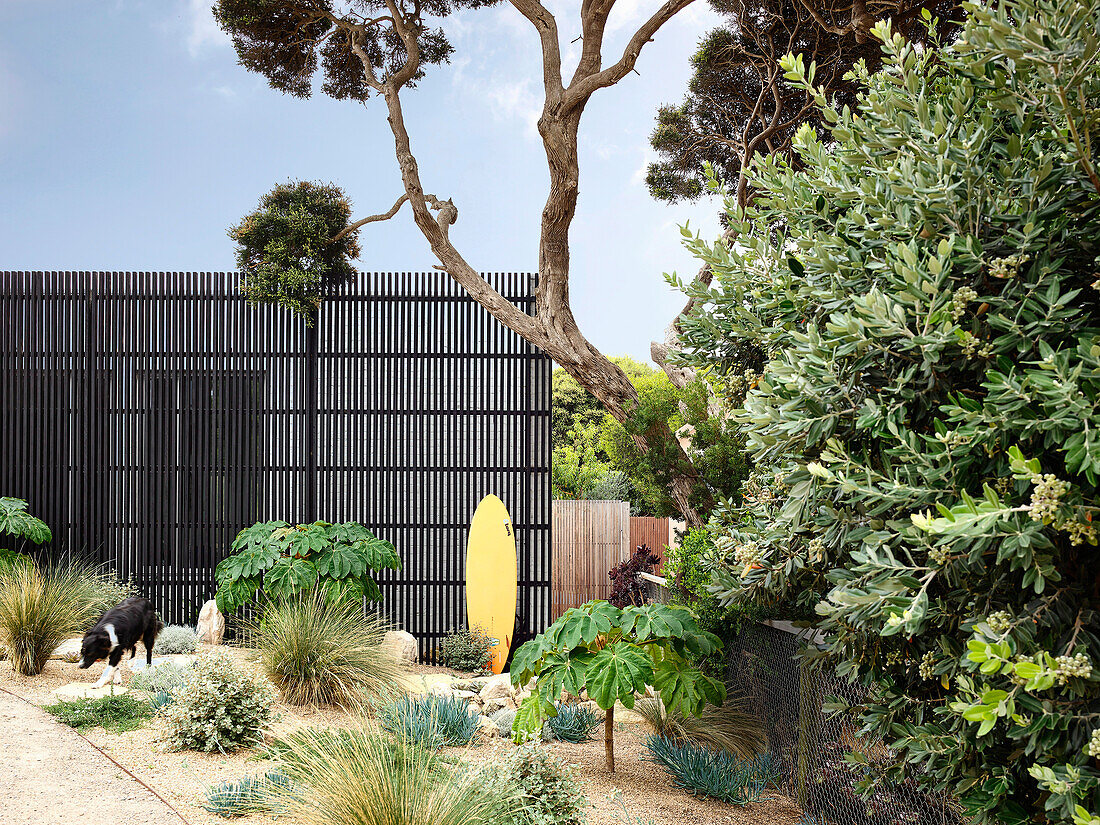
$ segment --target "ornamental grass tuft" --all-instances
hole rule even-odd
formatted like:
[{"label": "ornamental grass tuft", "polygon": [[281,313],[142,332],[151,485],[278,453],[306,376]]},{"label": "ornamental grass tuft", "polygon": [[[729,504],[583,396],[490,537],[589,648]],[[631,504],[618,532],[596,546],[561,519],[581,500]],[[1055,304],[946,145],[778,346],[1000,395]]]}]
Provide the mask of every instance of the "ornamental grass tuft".
[{"label": "ornamental grass tuft", "polygon": [[700,795],[737,805],[744,805],[763,801],[768,787],[774,785],[778,777],[775,761],[769,754],[763,754],[751,760],[743,760],[730,753],[706,748],[687,740],[675,740],[651,734],[646,740],[645,745],[650,754],[648,760],[660,765],[672,776],[674,784],[694,795]]},{"label": "ornamental grass tuft", "polygon": [[343,707],[359,707],[366,702],[384,702],[399,696],[404,680],[404,673],[399,662],[380,646],[386,629],[378,620],[364,617],[361,602],[327,600],[321,592],[306,596],[269,602],[249,631],[258,661],[269,678],[279,689],[285,702],[294,705],[335,705]]},{"label": "ornamental grass tuft", "polygon": [[494,784],[487,784],[478,772],[446,758],[403,735],[391,737],[378,728],[369,727],[347,730],[306,729],[295,733],[277,742],[274,752],[290,782],[278,795],[280,810],[301,825],[506,825],[511,822],[512,801]]},{"label": "ornamental grass tuft", "polygon": [[464,746],[471,742],[477,730],[479,716],[471,711],[466,702],[454,696],[429,695],[420,697],[405,696],[380,710],[378,720],[383,729],[400,738],[420,745],[431,750],[437,750],[443,747]]},{"label": "ornamental grass tuft", "polygon": [[666,711],[659,698],[645,697],[637,700],[633,710],[649,724],[657,735],[669,740],[688,741],[707,748],[726,752],[745,760],[750,760],[767,750],[768,745],[766,735],[758,718],[731,701],[720,706],[714,705],[705,706],[700,716]]},{"label": "ornamental grass tuft", "polygon": [[78,565],[66,567],[45,566],[28,560],[8,566],[0,574],[0,645],[6,648],[15,672],[26,677],[39,674],[54,651],[66,638],[82,632],[95,622],[104,608],[103,593],[109,578],[92,568]]}]

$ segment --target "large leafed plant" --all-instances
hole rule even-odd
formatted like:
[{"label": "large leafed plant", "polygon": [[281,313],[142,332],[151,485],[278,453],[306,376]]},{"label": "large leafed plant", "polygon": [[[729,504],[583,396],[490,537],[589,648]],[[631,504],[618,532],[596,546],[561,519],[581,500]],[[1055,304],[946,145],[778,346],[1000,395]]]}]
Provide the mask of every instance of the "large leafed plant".
[{"label": "large leafed plant", "polygon": [[564,692],[579,697],[584,690],[605,712],[605,751],[609,770],[614,770],[613,729],[616,702],[632,709],[637,694],[644,694],[649,686],[654,688],[669,713],[700,715],[706,703],[721,704],[725,699],[724,684],[706,675],[690,664],[693,658],[712,655],[722,646],[718,637],[699,628],[691,611],[683,607],[656,604],[618,608],[605,601],[594,601],[566,611],[547,631],[521,646],[514,655],[510,672],[513,683],[522,687],[535,678],[534,690],[521,702],[512,731],[517,740],[538,735],[546,718],[557,716],[557,703]]},{"label": "large leafed plant", "polygon": [[218,586],[216,598],[220,611],[230,614],[253,600],[258,592],[275,599],[299,596],[319,586],[329,598],[380,600],[382,595],[371,573],[383,569],[400,569],[400,560],[392,544],[379,538],[357,522],[334,524],[320,521],[310,524],[290,525],[280,520],[256,524],[240,532],[232,545],[233,553],[218,564],[215,573]]},{"label": "large leafed plant", "polygon": [[758,195],[743,218],[730,202],[737,244],[691,242],[715,273],[716,288],[696,293],[704,306],[685,326],[684,345],[693,361],[746,395],[736,416],[757,468],[743,489],[744,506],[724,512],[710,559],[715,592],[727,602],[815,607],[839,670],[871,688],[862,719],[895,747],[888,774],[953,794],[973,821],[988,823],[1096,823],[1100,804],[1100,559],[1096,551],[1100,447],[1100,0],[1008,0],[990,6],[966,3],[968,18],[958,40],[937,51],[915,49],[883,25],[884,71],[855,78],[866,88],[857,113],[838,107],[814,88],[814,67],[793,56],[783,61],[788,79],[811,92],[828,127],[825,138],[805,127],[793,141],[800,169],[778,158],[760,160],[752,173]]}]

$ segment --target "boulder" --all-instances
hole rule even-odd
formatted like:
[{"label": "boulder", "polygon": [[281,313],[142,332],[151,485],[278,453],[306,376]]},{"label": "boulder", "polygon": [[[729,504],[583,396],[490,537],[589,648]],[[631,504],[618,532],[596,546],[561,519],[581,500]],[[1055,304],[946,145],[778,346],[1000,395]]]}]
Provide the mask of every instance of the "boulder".
[{"label": "boulder", "polygon": [[469,702],[477,702],[478,698],[478,694],[470,691],[460,690],[452,690],[452,695],[459,699]]},{"label": "boulder", "polygon": [[50,657],[52,659],[63,660],[72,663],[79,660],[82,638],[72,638],[61,643]]},{"label": "boulder", "polygon": [[478,722],[476,730],[474,734],[474,741],[481,743],[485,743],[490,741],[500,735],[500,730],[495,722],[487,716],[482,715],[478,718]]},{"label": "boulder", "polygon": [[225,618],[218,608],[216,601],[208,600],[200,610],[196,632],[198,642],[213,645],[220,645],[223,639],[225,630]]},{"label": "boulder", "polygon": [[483,700],[483,710],[485,714],[490,716],[500,710],[511,707],[512,703],[506,699],[498,698]]},{"label": "boulder", "polygon": [[487,701],[491,699],[501,699],[512,700],[514,693],[509,674],[504,673],[486,679],[483,686],[480,691],[480,696],[483,701]]},{"label": "boulder", "polygon": [[390,652],[399,662],[417,663],[419,659],[418,644],[416,638],[406,631],[401,630],[387,631],[383,637],[382,646],[383,650]]}]

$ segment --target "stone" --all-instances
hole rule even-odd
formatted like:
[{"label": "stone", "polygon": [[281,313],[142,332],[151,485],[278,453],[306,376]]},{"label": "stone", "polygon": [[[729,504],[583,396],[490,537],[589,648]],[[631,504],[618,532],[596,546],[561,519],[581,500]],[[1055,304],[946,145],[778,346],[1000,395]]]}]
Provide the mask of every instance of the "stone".
[{"label": "stone", "polygon": [[511,707],[511,703],[507,700],[501,698],[483,699],[483,710],[485,714],[490,716],[498,711]]},{"label": "stone", "polygon": [[416,638],[405,630],[392,630],[385,633],[382,643],[382,649],[387,651],[399,661],[414,664],[419,661],[419,650]]},{"label": "stone", "polygon": [[72,638],[64,641],[57,647],[51,656],[50,659],[63,660],[72,663],[79,660],[82,638]]},{"label": "stone", "polygon": [[500,730],[495,722],[487,716],[482,715],[478,719],[478,723],[474,735],[474,740],[479,743],[486,743],[501,735]]},{"label": "stone", "polygon": [[218,608],[215,600],[208,600],[200,610],[197,628],[197,638],[199,642],[214,645],[220,645],[223,639],[225,630],[225,618]]},{"label": "stone", "polygon": [[488,678],[485,682],[480,692],[480,695],[483,701],[494,699],[512,699],[514,692],[511,683],[509,674],[505,673]]},{"label": "stone", "polygon": [[460,690],[452,690],[452,695],[459,699],[469,702],[477,702],[478,696],[477,694],[470,691]]},{"label": "stone", "polygon": [[92,683],[71,683],[57,688],[51,694],[61,701],[71,701],[86,698],[99,698],[112,695],[121,695],[127,693],[129,688],[116,685],[105,685],[99,688],[94,687]]}]

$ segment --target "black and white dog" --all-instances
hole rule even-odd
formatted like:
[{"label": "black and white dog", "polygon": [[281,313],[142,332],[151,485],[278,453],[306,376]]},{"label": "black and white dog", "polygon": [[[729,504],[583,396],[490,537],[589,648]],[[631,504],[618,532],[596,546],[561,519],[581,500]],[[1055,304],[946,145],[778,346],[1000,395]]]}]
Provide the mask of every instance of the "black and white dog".
[{"label": "black and white dog", "polygon": [[147,665],[151,665],[155,640],[163,625],[149,600],[141,597],[130,597],[105,613],[96,624],[83,636],[79,668],[86,669],[96,662],[106,658],[108,663],[95,687],[102,687],[113,677],[116,684],[121,684],[122,676],[119,666],[125,652],[129,651],[131,660],[136,654],[136,643],[143,640],[146,650]]}]

